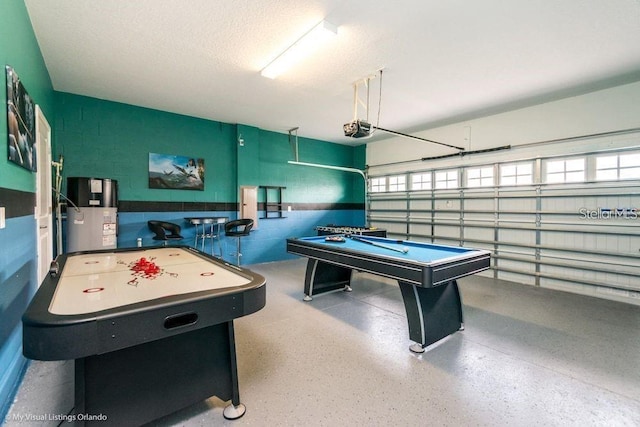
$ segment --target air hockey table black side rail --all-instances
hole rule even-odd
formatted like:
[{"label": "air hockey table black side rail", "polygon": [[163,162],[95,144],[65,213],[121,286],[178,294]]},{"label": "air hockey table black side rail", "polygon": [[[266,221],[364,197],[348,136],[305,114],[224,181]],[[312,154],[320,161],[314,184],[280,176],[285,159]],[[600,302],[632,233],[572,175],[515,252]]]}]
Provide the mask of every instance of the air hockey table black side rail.
[{"label": "air hockey table black side rail", "polygon": [[92,313],[76,315],[54,315],[48,310],[69,254],[58,256],[57,272],[52,271],[44,280],[23,316],[23,353],[27,358],[39,360],[75,360],[75,407],[73,412],[77,425],[141,425],[213,396],[233,402],[225,409],[225,418],[238,418],[244,414],[244,405],[240,404],[233,319],[254,313],[266,305],[266,282],[264,277],[245,269],[233,266],[192,248],[184,247],[222,268],[230,269],[251,281],[247,284],[239,287],[177,295]]}]

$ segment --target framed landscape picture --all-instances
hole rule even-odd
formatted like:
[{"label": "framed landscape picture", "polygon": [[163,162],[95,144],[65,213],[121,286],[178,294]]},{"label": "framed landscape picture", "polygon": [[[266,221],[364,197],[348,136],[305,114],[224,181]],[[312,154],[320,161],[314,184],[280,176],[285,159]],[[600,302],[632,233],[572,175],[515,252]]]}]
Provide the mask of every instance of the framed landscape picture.
[{"label": "framed landscape picture", "polygon": [[164,189],[204,190],[204,180],[205,174],[204,159],[185,156],[149,153],[149,188]]},{"label": "framed landscape picture", "polygon": [[22,84],[17,74],[13,68],[7,65],[5,68],[6,72],[7,100],[8,154],[8,159],[13,162],[27,169],[35,172],[37,170],[35,134],[35,106],[31,98]]}]

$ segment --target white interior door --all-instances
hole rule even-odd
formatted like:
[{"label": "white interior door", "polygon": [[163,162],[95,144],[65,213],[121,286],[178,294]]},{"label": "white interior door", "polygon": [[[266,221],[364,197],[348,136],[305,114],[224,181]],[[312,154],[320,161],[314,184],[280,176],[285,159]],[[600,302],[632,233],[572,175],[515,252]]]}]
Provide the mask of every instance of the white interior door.
[{"label": "white interior door", "polygon": [[253,186],[241,186],[241,197],[240,214],[240,218],[249,219],[253,219],[254,221],[253,229],[257,229],[258,227],[257,195],[257,187]]},{"label": "white interior door", "polygon": [[51,128],[40,108],[36,105],[36,131],[37,163],[36,204],[35,211],[36,225],[38,269],[38,284],[41,284],[49,270],[50,264],[53,258],[52,201],[51,168]]}]

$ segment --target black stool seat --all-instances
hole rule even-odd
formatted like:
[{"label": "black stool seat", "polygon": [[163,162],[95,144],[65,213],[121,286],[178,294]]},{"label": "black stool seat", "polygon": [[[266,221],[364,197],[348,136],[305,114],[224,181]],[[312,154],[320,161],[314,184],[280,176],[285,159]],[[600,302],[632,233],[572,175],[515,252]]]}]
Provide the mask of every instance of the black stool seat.
[{"label": "black stool seat", "polygon": [[237,219],[225,223],[225,236],[230,237],[237,237],[236,260],[236,265],[240,265],[241,250],[241,246],[240,241],[242,237],[249,235],[254,223],[253,219]]},{"label": "black stool seat", "polygon": [[182,228],[176,224],[163,221],[151,220],[147,222],[149,228],[155,235],[152,240],[160,240],[166,242],[170,240],[180,240],[184,238],[180,233]]},{"label": "black stool seat", "polygon": [[251,219],[239,219],[237,220],[233,220],[225,223],[225,236],[248,236],[255,222]]}]

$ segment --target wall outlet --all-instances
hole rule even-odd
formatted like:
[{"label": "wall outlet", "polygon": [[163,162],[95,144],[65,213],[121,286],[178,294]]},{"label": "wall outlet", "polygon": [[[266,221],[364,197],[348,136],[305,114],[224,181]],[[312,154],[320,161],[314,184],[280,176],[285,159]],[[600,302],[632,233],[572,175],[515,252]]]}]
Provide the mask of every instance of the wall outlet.
[{"label": "wall outlet", "polygon": [[5,207],[0,207],[0,229],[4,229],[6,227],[5,214]]}]

